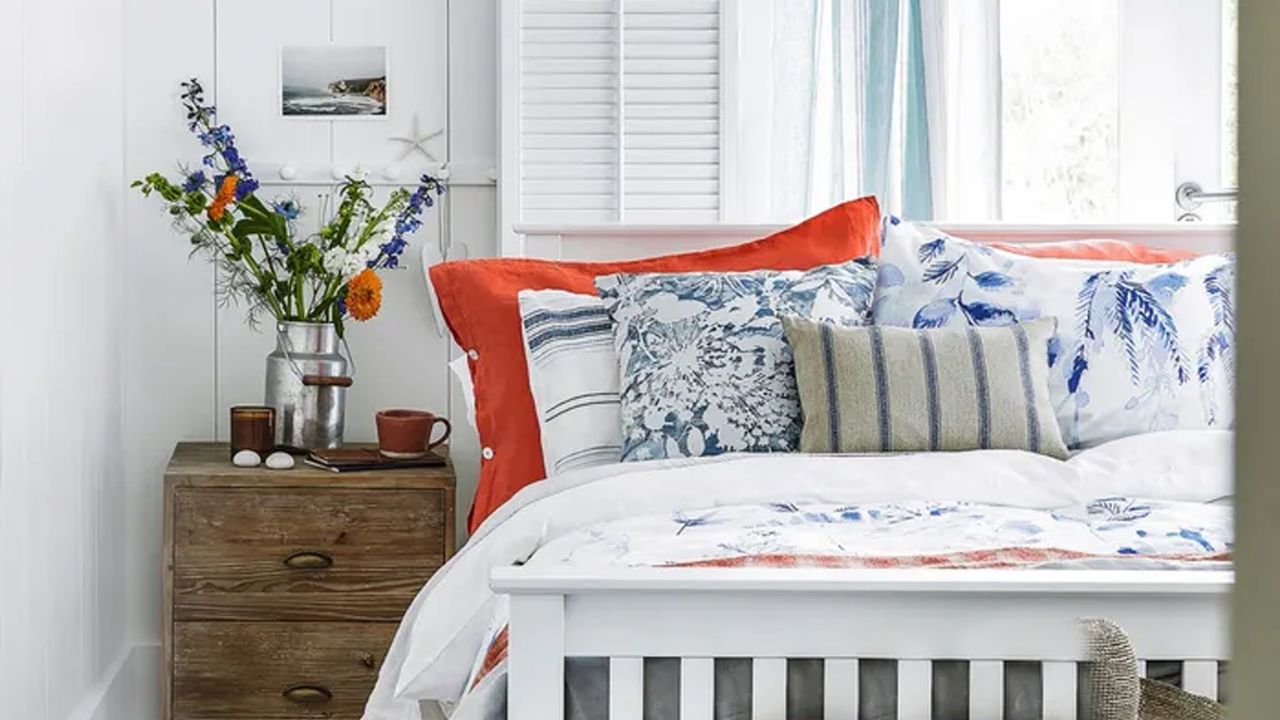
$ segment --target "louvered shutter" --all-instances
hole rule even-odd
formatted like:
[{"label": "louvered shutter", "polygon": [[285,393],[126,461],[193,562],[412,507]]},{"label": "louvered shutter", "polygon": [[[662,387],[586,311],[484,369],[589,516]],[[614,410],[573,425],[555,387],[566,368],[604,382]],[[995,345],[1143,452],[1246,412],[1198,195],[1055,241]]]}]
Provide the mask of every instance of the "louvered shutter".
[{"label": "louvered shutter", "polygon": [[715,222],[720,218],[720,0],[518,0],[518,158],[518,221],[528,223]]}]

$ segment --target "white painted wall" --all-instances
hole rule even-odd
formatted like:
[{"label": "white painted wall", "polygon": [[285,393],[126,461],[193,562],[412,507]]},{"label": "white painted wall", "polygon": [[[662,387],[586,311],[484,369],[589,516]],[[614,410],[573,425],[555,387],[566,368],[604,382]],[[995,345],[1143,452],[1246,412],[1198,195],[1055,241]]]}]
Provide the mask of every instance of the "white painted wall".
[{"label": "white painted wall", "polygon": [[132,652],[126,634],[124,483],[121,422],[123,405],[120,383],[123,293],[130,277],[124,261],[123,0],[10,0],[0,5],[0,265],[4,269],[0,293],[5,322],[0,337],[0,717],[39,720],[100,717],[107,685]]},{"label": "white painted wall", "polygon": [[[126,552],[130,642],[152,647],[160,638],[161,487],[163,471],[174,442],[184,439],[225,439],[228,405],[261,400],[264,359],[275,341],[244,327],[240,309],[216,309],[212,293],[212,271],[200,261],[187,262],[183,240],[173,235],[155,203],[130,194],[126,201],[127,237],[125,253],[132,274],[125,298],[125,472],[127,491]],[[227,77],[275,72],[269,61],[274,35],[259,36],[256,49],[227,41],[236,21],[225,14],[246,8],[246,0],[124,0],[129,30],[125,72],[128,116],[126,174],[133,179],[153,170],[172,170],[178,158],[195,165],[201,152],[183,125],[177,93],[180,81],[195,75],[222,89],[223,120],[234,126],[250,165],[292,161],[312,145],[296,145],[271,121],[261,136],[253,134],[258,122],[240,123],[235,116],[255,113],[228,89]],[[496,163],[496,0],[289,0],[273,4],[247,3],[257,10],[284,11],[290,34],[359,32],[376,39],[384,27],[434,51],[410,55],[392,50],[391,72],[424,73],[414,98],[423,126],[448,124],[447,141],[436,146],[438,154],[473,180]],[[349,337],[357,362],[357,381],[348,394],[347,440],[374,440],[373,412],[380,407],[407,406],[449,411],[456,424],[454,445],[459,457],[476,457],[476,438],[466,429],[461,400],[447,379],[446,360],[457,351],[434,324],[417,264],[419,247],[440,240],[433,217],[413,240],[406,270],[384,274],[384,311],[365,325],[352,324]],[[450,190],[448,221],[454,256],[482,256],[496,253],[495,189],[491,186],[466,185]],[[409,130],[405,115],[378,126],[374,137],[334,138],[332,160],[345,163],[354,155],[382,152],[381,137]],[[459,463],[458,528],[464,528],[477,468],[466,460]],[[299,198],[308,203],[315,191],[298,190]]]}]

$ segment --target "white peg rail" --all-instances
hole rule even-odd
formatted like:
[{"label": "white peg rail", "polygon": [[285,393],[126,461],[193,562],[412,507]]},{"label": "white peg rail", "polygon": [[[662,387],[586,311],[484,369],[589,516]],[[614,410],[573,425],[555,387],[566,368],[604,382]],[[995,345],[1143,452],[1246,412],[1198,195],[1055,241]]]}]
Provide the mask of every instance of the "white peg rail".
[{"label": "white peg rail", "polygon": [[1022,570],[822,570],[627,568],[594,571],[523,566],[495,570],[492,589],[510,596],[509,709],[519,720],[561,720],[564,716],[564,671],[566,657],[609,657],[609,717],[615,720],[638,720],[644,713],[644,658],[680,657],[680,719],[711,720],[715,707],[715,658],[752,658],[752,720],[786,720],[788,658],[824,658],[823,705],[826,720],[858,718],[860,659],[897,660],[897,720],[930,720],[933,711],[933,660],[968,660],[970,718],[1001,718],[1003,713],[1005,661],[1040,662],[1043,717],[1047,720],[1076,720],[1078,663],[1086,659],[1081,618],[1108,618],[1125,629],[1143,660],[1183,660],[1183,687],[1200,695],[1217,697],[1218,662],[1227,658],[1227,601],[1233,575],[1227,572]]}]

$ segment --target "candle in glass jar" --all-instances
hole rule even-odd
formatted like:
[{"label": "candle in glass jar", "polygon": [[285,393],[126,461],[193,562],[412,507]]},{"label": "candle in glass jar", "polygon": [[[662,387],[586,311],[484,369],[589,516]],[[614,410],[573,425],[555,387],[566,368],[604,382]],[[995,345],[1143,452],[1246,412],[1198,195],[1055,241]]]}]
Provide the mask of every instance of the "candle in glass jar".
[{"label": "candle in glass jar", "polygon": [[230,410],[230,451],[232,456],[242,450],[252,450],[264,458],[275,449],[275,411],[273,407],[259,406],[232,406]]}]

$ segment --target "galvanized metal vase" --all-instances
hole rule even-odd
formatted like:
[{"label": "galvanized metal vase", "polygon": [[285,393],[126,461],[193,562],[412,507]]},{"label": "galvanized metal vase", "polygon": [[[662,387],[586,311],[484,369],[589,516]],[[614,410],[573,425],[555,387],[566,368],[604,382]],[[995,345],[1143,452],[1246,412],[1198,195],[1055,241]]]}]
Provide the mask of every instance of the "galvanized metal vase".
[{"label": "galvanized metal vase", "polygon": [[346,388],[353,384],[348,372],[348,361],[339,351],[340,338],[333,323],[286,322],[277,325],[277,347],[267,358],[265,392],[265,405],[275,408],[276,444],[292,449],[303,450],[341,447],[343,441]]}]

